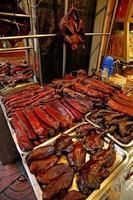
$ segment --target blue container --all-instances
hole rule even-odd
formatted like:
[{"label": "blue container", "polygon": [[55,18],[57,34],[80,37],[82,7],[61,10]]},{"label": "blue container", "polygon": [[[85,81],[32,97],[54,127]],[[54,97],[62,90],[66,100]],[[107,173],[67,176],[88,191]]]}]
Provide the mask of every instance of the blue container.
[{"label": "blue container", "polygon": [[106,70],[107,74],[107,76],[109,76],[113,74],[114,66],[114,58],[113,58],[110,56],[105,56],[102,63],[102,70]]}]

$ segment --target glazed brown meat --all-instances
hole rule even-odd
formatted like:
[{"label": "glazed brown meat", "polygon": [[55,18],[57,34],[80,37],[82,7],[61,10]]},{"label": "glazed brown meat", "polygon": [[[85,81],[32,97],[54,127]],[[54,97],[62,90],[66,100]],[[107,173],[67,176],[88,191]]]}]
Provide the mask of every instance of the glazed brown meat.
[{"label": "glazed brown meat", "polygon": [[71,185],[73,180],[74,174],[73,170],[70,168],[68,168],[67,172],[54,179],[54,180],[49,183],[47,187],[43,189],[43,200],[53,200],[56,195],[62,192],[66,189],[68,189]]},{"label": "glazed brown meat", "polygon": [[122,98],[118,96],[113,96],[112,99],[118,103],[120,102],[122,105],[128,106],[132,108],[133,108],[133,102],[129,101],[127,101],[127,100]]},{"label": "glazed brown meat", "polygon": [[83,149],[83,145],[82,141],[78,141],[80,142],[76,142],[73,146],[73,148],[72,152],[71,152],[67,155],[67,159],[69,163],[70,166],[76,171],[78,171],[84,162],[85,160],[86,152],[84,148]]},{"label": "glazed brown meat", "polygon": [[114,148],[114,145],[112,141],[111,140],[107,149],[101,149],[93,155],[92,159],[97,161],[102,160],[104,161],[104,166],[109,167],[111,167],[113,164],[116,158],[116,152]]},{"label": "glazed brown meat", "polygon": [[113,109],[119,112],[124,113],[130,116],[133,116],[133,108],[129,107],[128,108],[128,104],[127,102],[127,106],[120,103],[122,102],[119,102],[119,103],[113,100],[114,99],[109,99],[109,101],[107,103],[108,106]]},{"label": "glazed brown meat", "polygon": [[49,105],[47,104],[46,103],[43,107],[44,111],[48,114],[53,118],[56,120],[58,120],[60,122],[61,128],[67,128],[69,126],[69,122],[65,119],[65,115],[64,117],[58,110],[53,108]]},{"label": "glazed brown meat", "polygon": [[103,138],[101,133],[98,133],[96,132],[91,134],[87,136],[86,135],[84,146],[87,151],[91,154],[94,154],[97,150],[102,148],[104,145],[104,143]]},{"label": "glazed brown meat", "polygon": [[[69,115],[71,119],[72,123],[73,122],[77,119],[76,118],[70,110],[69,108],[68,110],[68,106],[64,105],[63,102],[65,101],[61,100],[57,102],[59,103],[58,104],[64,108]],[[66,102],[65,103],[68,105]],[[72,108],[72,107],[71,106],[71,108]]]},{"label": "glazed brown meat", "polygon": [[109,95],[113,93],[114,90],[115,89],[110,86],[106,84],[99,80],[93,79],[90,81],[90,84],[92,87],[93,88],[106,94],[110,94]]},{"label": "glazed brown meat", "polygon": [[43,138],[47,137],[47,133],[48,133],[46,129],[44,129],[38,119],[35,115],[33,111],[30,109],[25,109],[24,112],[24,114],[30,124],[36,133],[39,137],[39,138]]},{"label": "glazed brown meat", "polygon": [[39,104],[39,103],[36,102],[48,102],[48,98],[52,99],[51,98],[55,95],[55,89],[53,88],[47,87],[47,90],[46,91],[44,90],[36,94],[37,93],[33,94],[32,99],[31,96],[27,98],[28,97],[23,98],[22,96],[22,99],[18,101],[15,101],[13,105],[9,106],[8,107],[8,112],[12,110],[13,109],[19,108],[23,108],[30,105],[31,107],[31,105],[35,105],[35,106]]},{"label": "glazed brown meat", "polygon": [[93,118],[103,117],[104,115],[109,114],[109,117],[111,114],[115,114],[117,112],[115,111],[104,109],[98,109],[97,111],[93,113]]},{"label": "glazed brown meat", "polygon": [[81,85],[83,84],[78,83],[74,83],[73,88],[77,91],[87,95],[88,96],[94,97],[97,98],[103,98],[104,96],[102,92],[96,90],[91,88],[86,88],[88,87]]},{"label": "glazed brown meat", "polygon": [[68,112],[69,110],[74,117],[76,119],[73,121],[80,120],[82,118],[82,114],[70,105],[63,99],[61,100],[61,104],[63,104],[68,110]]},{"label": "glazed brown meat", "polygon": [[63,91],[64,96],[66,96],[70,98],[71,99],[72,99],[80,105],[82,105],[86,107],[88,111],[92,109],[93,104],[91,100],[85,95],[81,93],[75,91],[68,88],[64,88]]},{"label": "glazed brown meat", "polygon": [[73,50],[77,49],[79,44],[82,44],[84,48],[85,38],[83,25],[83,21],[80,18],[78,11],[75,7],[72,7],[61,19],[59,27],[60,27],[60,33],[62,37],[63,35],[64,42],[65,42],[71,46],[72,50]]},{"label": "glazed brown meat", "polygon": [[69,98],[65,96],[64,99],[64,100],[78,111],[82,114],[84,114],[88,111],[87,107],[86,107],[74,99],[73,98]]},{"label": "glazed brown meat", "polygon": [[8,94],[8,95],[3,97],[2,102],[5,104],[10,104],[10,102],[15,101],[18,99],[21,99],[23,94],[24,96],[30,93],[29,92],[29,91],[32,92],[40,88],[40,85],[34,84],[36,85],[29,86],[31,87],[28,86],[20,91],[18,92],[16,92],[12,94]]},{"label": "glazed brown meat", "polygon": [[37,173],[37,172],[46,170],[53,166],[57,163],[59,158],[57,156],[53,155],[51,156],[50,156],[42,160],[36,160],[32,162],[31,161],[30,168],[30,172],[33,173]]},{"label": "glazed brown meat", "polygon": [[78,128],[76,130],[76,134],[78,137],[82,137],[90,134],[92,130],[96,130],[97,128],[90,124],[84,124],[82,125]]},{"label": "glazed brown meat", "polygon": [[117,113],[111,114],[111,113],[108,115],[105,114],[103,117],[106,124],[107,124],[113,120],[115,119],[119,119],[125,116],[125,114],[124,113],[120,113],[116,112]]},{"label": "glazed brown meat", "polygon": [[121,119],[118,123],[119,127],[119,131],[122,136],[130,135],[131,132],[127,130],[131,128],[132,128],[132,132],[133,130],[133,121],[128,121],[124,119],[122,121]]},{"label": "glazed brown meat", "polygon": [[78,98],[76,99],[78,103],[79,103],[87,108],[87,112],[92,111],[93,105],[92,99],[91,101],[89,98],[83,99]]},{"label": "glazed brown meat", "polygon": [[37,180],[41,183],[45,184],[49,184],[50,182],[64,173],[68,171],[68,165],[63,163],[59,164],[58,164],[54,166],[47,170],[40,172],[39,171],[36,175]]},{"label": "glazed brown meat", "polygon": [[67,193],[63,198],[59,199],[60,200],[84,200],[88,197],[82,193],[75,190],[72,190],[68,192]]},{"label": "glazed brown meat", "polygon": [[87,96],[81,93],[76,91],[69,88],[64,88],[63,90],[63,94],[70,96],[72,98],[74,98],[85,99],[86,97]]},{"label": "glazed brown meat", "polygon": [[58,121],[56,121],[51,118],[50,117],[50,116],[39,107],[33,107],[33,110],[36,115],[49,126],[55,129],[58,129],[59,128],[59,124]]},{"label": "glazed brown meat", "polygon": [[22,151],[27,151],[32,150],[34,146],[33,145],[29,140],[27,131],[21,122],[19,121],[15,115],[14,115],[11,120],[11,123],[15,131],[17,140],[20,147]]},{"label": "glazed brown meat", "polygon": [[119,92],[118,94],[118,98],[119,97],[122,99],[126,100],[128,102],[132,102],[133,104],[133,98],[130,96],[124,95],[123,93]]},{"label": "glazed brown meat", "polygon": [[98,161],[94,160],[90,159],[92,160],[87,161],[82,167],[79,172],[79,177],[78,175],[77,181],[78,187],[80,192],[82,192],[87,195],[89,195],[94,189],[98,189],[99,188],[101,183],[104,179],[105,178],[109,175],[109,173],[108,169],[103,167],[104,161]]},{"label": "glazed brown meat", "polygon": [[29,163],[31,162],[31,161],[43,159],[49,156],[54,154],[55,152],[55,147],[53,145],[49,145],[49,146],[40,147],[33,150],[29,153],[26,159],[28,164]]},{"label": "glazed brown meat", "polygon": [[19,111],[18,110],[15,114],[18,120],[20,120],[23,125],[27,131],[28,136],[30,141],[34,141],[37,140],[38,136],[37,138],[37,135],[32,128],[28,122],[28,121],[24,115],[23,112]]},{"label": "glazed brown meat", "polygon": [[60,104],[60,100],[58,99],[59,100],[55,100],[49,103],[50,106],[57,110],[64,116],[66,120],[70,122],[70,124],[72,124],[72,120],[71,117],[64,107]]},{"label": "glazed brown meat", "polygon": [[56,153],[57,155],[61,155],[62,153],[66,153],[67,151],[67,153],[72,151],[73,147],[73,142],[71,137],[67,135],[62,135],[58,138],[57,139],[55,145]]}]

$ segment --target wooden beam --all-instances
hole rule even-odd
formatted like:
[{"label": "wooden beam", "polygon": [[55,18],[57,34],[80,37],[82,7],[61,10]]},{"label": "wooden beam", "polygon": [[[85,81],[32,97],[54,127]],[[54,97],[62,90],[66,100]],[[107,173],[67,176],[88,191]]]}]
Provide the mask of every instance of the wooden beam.
[{"label": "wooden beam", "polygon": [[124,25],[124,57],[126,62],[130,61],[129,60],[129,22],[126,22],[125,20]]},{"label": "wooden beam", "polygon": [[124,19],[124,21],[127,21],[125,22],[129,21],[131,16],[132,16],[133,12],[133,1],[131,0],[129,0],[128,7],[127,8],[126,15]]},{"label": "wooden beam", "polygon": [[[105,18],[104,22],[103,33],[104,31],[107,32],[105,31],[109,32],[110,31],[110,27],[113,13],[115,4],[116,1],[114,0],[108,0],[107,5],[106,15]],[[106,53],[105,52],[107,40],[108,39],[107,37],[103,35],[101,39],[101,45],[99,53],[98,62],[98,66],[97,64],[98,69],[100,68],[101,60],[102,56]]]}]

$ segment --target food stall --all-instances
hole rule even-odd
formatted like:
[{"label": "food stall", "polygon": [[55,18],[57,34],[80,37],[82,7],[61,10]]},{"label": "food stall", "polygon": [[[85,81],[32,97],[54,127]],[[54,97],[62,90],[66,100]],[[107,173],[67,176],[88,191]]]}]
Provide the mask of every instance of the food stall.
[{"label": "food stall", "polygon": [[[97,35],[108,35],[108,33],[84,33],[82,29],[82,21],[72,1],[72,6],[68,12],[68,1],[65,1],[64,17],[61,18],[60,25],[61,35],[64,39],[62,51],[63,51],[62,77],[56,77],[47,83],[43,80],[39,43],[38,38],[55,37],[56,34],[37,34],[35,27],[36,21],[35,10],[38,4],[32,4],[30,8],[31,13],[26,17],[30,17],[32,29],[29,35],[6,37],[0,37],[0,41],[25,38],[25,46],[22,48],[26,50],[26,61],[20,61],[1,63],[0,67],[1,73],[1,96],[0,98],[1,116],[15,144],[17,151],[14,156],[19,155],[38,200],[45,199],[83,199],[92,200],[105,199],[115,191],[121,193],[122,189],[117,189],[118,179],[121,185],[122,177],[129,173],[132,174],[133,156],[133,100],[131,87],[132,83],[132,77],[125,78],[114,74],[110,77],[102,77],[103,73],[97,68],[94,73],[90,75],[85,69],[81,68],[73,71],[67,71],[66,63],[67,53],[67,43],[74,50],[80,45],[84,46],[84,36]],[[124,87],[120,85],[120,81],[117,82],[118,79],[124,81]],[[21,47],[14,47],[13,50],[19,51]],[[66,27],[71,31],[70,36],[66,30]],[[117,4],[113,5],[116,11]],[[12,52],[12,48],[6,50]],[[114,11],[113,17],[116,15]],[[74,27],[74,31],[70,28]]]}]

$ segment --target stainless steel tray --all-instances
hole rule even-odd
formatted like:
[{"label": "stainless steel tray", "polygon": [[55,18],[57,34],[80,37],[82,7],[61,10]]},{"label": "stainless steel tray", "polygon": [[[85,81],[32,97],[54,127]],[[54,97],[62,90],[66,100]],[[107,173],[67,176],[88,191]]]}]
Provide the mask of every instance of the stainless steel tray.
[{"label": "stainless steel tray", "polygon": [[98,128],[102,128],[101,127],[90,120],[88,118],[91,114],[93,112],[90,112],[86,114],[85,117],[85,121],[86,121],[94,126]]},{"label": "stainless steel tray", "polygon": [[[125,148],[129,147],[133,147],[133,140],[127,144],[125,144],[116,139],[114,136],[109,133],[107,133],[107,136],[114,141],[119,145],[122,147],[127,147]],[[91,124],[95,126],[96,127],[100,128],[100,126],[96,124],[87,118],[91,115],[91,112],[90,112],[86,114],[85,117],[85,121],[86,121]]]},{"label": "stainless steel tray", "polygon": [[[99,200],[103,195],[110,187],[111,186],[113,181],[117,178],[119,173],[125,166],[128,161],[128,157],[127,153],[116,144],[115,143],[116,156],[116,160],[113,165],[110,169],[110,175],[101,183],[100,188],[94,191],[90,194],[86,200]],[[26,162],[26,156],[29,154],[22,156],[22,161],[29,178],[34,191],[38,200],[42,200],[42,192],[41,188],[34,175],[32,174],[31,173],[28,166]],[[38,148],[42,146],[46,146],[54,143],[56,140],[60,135],[59,135],[42,144],[35,148]],[[87,122],[83,122],[65,132],[67,134],[73,135],[76,128],[83,124],[87,124]],[[73,189],[78,190],[76,183],[76,178],[74,178],[73,183],[70,189],[70,190]],[[105,138],[105,147],[110,139],[109,138]],[[86,162],[89,158],[89,155],[87,153],[86,160]],[[62,159],[58,162],[63,162]]]},{"label": "stainless steel tray", "polygon": [[12,93],[16,92],[20,91],[28,86],[32,86],[33,85],[38,84],[38,82],[34,82],[34,80],[31,81],[23,83],[20,83],[13,87],[8,87],[0,90],[1,96],[4,96],[10,94],[14,94]]},{"label": "stainless steel tray", "polygon": [[[10,117],[9,119],[6,113],[6,110],[2,102],[1,101],[0,99],[0,105],[4,114],[6,120],[10,131],[12,137],[18,151],[21,157],[26,154],[30,152],[31,151],[22,151],[19,145],[17,140],[15,131],[12,127],[10,121]],[[39,147],[37,146],[32,149],[35,149],[37,147]],[[48,142],[50,140],[51,142],[51,139],[48,139]],[[40,146],[44,144],[43,143],[39,145]],[[53,138],[57,138],[55,137],[57,136],[53,137]],[[59,135],[61,134],[60,132]]]},{"label": "stainless steel tray", "polygon": [[129,147],[133,147],[133,140],[127,144],[125,144],[116,139],[114,136],[109,133],[106,135],[111,139],[115,141],[116,143],[122,147],[127,147],[125,148]]}]

